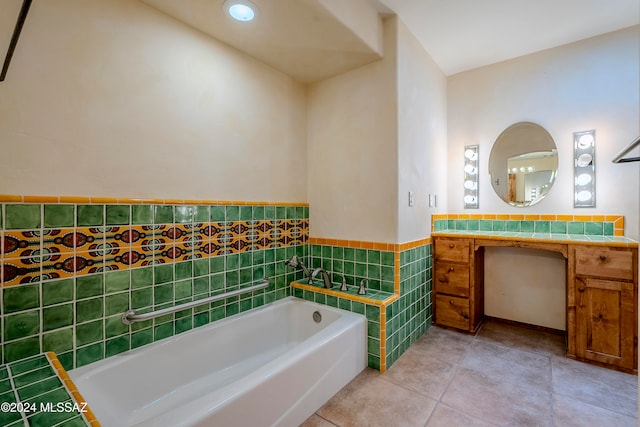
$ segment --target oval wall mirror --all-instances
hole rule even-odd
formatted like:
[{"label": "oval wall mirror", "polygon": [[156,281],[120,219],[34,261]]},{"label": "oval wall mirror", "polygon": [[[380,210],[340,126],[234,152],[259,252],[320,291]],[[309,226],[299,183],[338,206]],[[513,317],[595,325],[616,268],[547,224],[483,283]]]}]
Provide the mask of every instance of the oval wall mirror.
[{"label": "oval wall mirror", "polygon": [[532,122],[520,122],[509,127],[500,134],[492,148],[489,160],[489,172],[492,186],[497,195],[507,203],[514,206],[523,207],[534,205],[544,198],[554,183],[557,172],[558,162],[557,148],[552,136],[542,127]]}]

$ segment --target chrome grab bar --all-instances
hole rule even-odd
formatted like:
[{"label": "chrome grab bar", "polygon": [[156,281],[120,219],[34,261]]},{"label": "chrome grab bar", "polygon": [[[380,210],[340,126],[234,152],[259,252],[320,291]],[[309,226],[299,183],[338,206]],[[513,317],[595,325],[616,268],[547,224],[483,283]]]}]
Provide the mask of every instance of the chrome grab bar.
[{"label": "chrome grab bar", "polygon": [[123,313],[122,318],[123,324],[130,325],[134,323],[152,319],[158,317],[213,302],[250,292],[260,290],[267,287],[271,284],[268,279],[264,279],[263,281],[256,285],[249,287],[242,288],[232,291],[202,299],[196,300],[150,312],[141,314],[137,314],[135,310],[129,310]]}]

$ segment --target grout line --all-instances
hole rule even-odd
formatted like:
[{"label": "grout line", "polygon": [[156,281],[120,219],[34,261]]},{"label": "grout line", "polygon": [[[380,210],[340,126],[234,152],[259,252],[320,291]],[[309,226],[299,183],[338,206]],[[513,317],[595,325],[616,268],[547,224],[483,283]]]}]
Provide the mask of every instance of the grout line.
[{"label": "grout line", "polygon": [[[6,367],[9,381],[12,387],[13,392],[15,400],[18,403],[23,402],[18,393],[18,390],[15,384],[14,380],[14,376],[11,370],[10,364],[8,363],[5,365]],[[29,424],[27,418],[27,416],[25,412],[20,412],[22,421],[28,426]]]}]

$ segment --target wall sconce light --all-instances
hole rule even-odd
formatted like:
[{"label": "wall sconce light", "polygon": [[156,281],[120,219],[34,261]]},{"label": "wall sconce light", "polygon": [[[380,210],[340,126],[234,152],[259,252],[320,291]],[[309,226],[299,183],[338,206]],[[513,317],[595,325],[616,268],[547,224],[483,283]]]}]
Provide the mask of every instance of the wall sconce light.
[{"label": "wall sconce light", "polygon": [[595,195],[595,130],[573,132],[574,140],[574,207],[596,207]]},{"label": "wall sconce light", "polygon": [[464,165],[464,196],[463,200],[465,209],[476,209],[479,207],[478,196],[478,157],[479,145],[474,145],[472,146],[465,146],[464,157],[465,164]]}]

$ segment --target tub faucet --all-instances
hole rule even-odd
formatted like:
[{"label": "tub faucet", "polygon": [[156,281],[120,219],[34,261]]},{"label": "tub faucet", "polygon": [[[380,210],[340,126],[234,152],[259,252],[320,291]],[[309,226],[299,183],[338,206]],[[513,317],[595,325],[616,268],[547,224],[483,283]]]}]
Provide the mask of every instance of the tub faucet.
[{"label": "tub faucet", "polygon": [[302,269],[305,276],[305,277],[309,278],[310,284],[311,282],[311,274],[308,269],[304,266],[301,260],[295,255],[289,259],[284,262],[286,266],[288,266],[297,269],[297,268],[301,268]]},{"label": "tub faucet", "polygon": [[327,272],[327,271],[322,268],[317,268],[313,270],[309,279],[309,285],[313,285],[313,280],[318,276],[316,275],[321,274],[324,283],[324,287],[329,289],[333,287],[333,285]]}]

